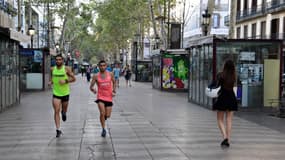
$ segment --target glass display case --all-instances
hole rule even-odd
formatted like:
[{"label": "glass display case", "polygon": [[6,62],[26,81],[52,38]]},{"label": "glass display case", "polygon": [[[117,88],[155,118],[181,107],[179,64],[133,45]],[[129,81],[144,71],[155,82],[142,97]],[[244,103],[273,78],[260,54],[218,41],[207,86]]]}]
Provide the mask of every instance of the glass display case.
[{"label": "glass display case", "polygon": [[[207,97],[204,92],[205,88],[210,82],[213,79],[215,79],[218,72],[222,71],[224,63],[226,59],[231,59],[236,63],[237,80],[236,84],[237,88],[237,98],[240,107],[253,107],[258,108],[269,105],[268,101],[271,99],[279,99],[281,94],[280,90],[281,86],[280,79],[283,68],[281,68],[282,64],[281,58],[282,56],[282,41],[278,40],[271,40],[227,39],[213,36],[211,37],[204,37],[189,43],[189,72],[190,70],[189,79],[189,101],[206,106],[211,107],[214,100]],[[273,80],[275,84],[272,84]]]},{"label": "glass display case", "polygon": [[137,71],[135,76],[137,76],[136,80],[142,82],[152,82],[152,61],[150,60],[139,60],[141,61],[137,61]]}]

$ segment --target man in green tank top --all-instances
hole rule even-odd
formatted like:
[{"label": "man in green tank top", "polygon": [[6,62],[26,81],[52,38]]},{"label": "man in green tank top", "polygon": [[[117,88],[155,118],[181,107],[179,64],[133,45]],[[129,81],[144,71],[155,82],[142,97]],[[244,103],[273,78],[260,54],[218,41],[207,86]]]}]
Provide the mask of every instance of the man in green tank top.
[{"label": "man in green tank top", "polygon": [[54,110],[54,117],[56,128],[56,137],[60,137],[62,133],[60,129],[60,110],[61,112],[61,116],[63,121],[66,121],[66,114],[68,106],[70,90],[69,85],[70,82],[75,82],[76,79],[71,69],[68,67],[64,65],[64,61],[62,55],[58,55],[54,58],[56,58],[56,66],[51,68],[50,82],[48,83],[53,86],[53,95],[52,102]]}]

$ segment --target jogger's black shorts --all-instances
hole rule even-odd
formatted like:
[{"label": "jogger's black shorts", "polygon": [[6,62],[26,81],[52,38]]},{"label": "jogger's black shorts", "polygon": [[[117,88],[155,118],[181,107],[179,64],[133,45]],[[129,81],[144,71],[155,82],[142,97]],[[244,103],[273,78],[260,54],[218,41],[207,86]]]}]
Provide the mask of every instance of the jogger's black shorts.
[{"label": "jogger's black shorts", "polygon": [[113,105],[113,103],[111,102],[106,101],[99,99],[98,98],[95,102],[97,103],[102,102],[105,106],[106,107],[112,107]]},{"label": "jogger's black shorts", "polygon": [[69,101],[69,95],[63,96],[59,96],[53,95],[53,98],[59,99],[63,102],[65,102]]}]

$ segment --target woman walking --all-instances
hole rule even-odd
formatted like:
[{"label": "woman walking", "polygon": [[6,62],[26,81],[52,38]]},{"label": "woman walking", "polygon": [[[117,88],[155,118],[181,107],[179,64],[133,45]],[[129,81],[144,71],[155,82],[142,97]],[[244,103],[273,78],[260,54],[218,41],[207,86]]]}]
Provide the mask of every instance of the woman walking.
[{"label": "woman walking", "polygon": [[[223,67],[223,71],[217,74],[217,80],[221,87],[217,100],[214,104],[213,106],[213,110],[217,111],[217,120],[218,126],[221,132],[223,137],[223,141],[221,143],[221,147],[230,147],[230,139],[232,127],[232,120],[234,112],[235,111],[237,111],[237,100],[233,89],[237,78],[235,68],[234,62],[231,60],[227,60],[224,65]],[[226,125],[225,127],[224,121],[225,115],[226,117]]]},{"label": "woman walking", "polygon": [[132,73],[128,64],[127,64],[125,69],[124,70],[125,77],[126,83],[126,87],[130,86],[131,88],[131,79],[130,81]]}]

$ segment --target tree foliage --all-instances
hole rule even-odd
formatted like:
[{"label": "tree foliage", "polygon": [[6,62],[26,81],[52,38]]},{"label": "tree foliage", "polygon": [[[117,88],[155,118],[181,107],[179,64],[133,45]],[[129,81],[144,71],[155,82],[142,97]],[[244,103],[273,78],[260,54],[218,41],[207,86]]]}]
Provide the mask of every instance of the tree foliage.
[{"label": "tree foliage", "polygon": [[[118,49],[125,48],[127,47],[127,40],[133,39],[135,34],[139,33],[142,37],[146,36],[144,34],[149,32],[150,28],[152,28],[150,14],[150,9],[149,4],[150,0],[106,0],[100,3],[97,1],[95,10],[98,15],[95,26],[95,31],[97,35],[96,43],[100,43],[103,51],[110,53],[118,52]],[[176,2],[176,0],[152,0],[154,6],[154,10],[155,16],[162,15],[158,8],[167,9],[169,3],[171,8]]]},{"label": "tree foliage", "polygon": [[108,53],[115,54],[119,52],[119,49],[126,48],[127,46],[127,40],[133,38],[133,36],[137,31],[139,21],[144,21],[149,22],[149,14],[148,5],[146,0],[139,0],[141,1],[133,0],[109,0],[102,3],[97,3],[95,10],[98,16],[97,17],[95,25],[96,39],[96,43],[100,44],[102,50]]},{"label": "tree foliage", "polygon": [[[95,0],[91,1],[87,4],[82,3],[78,6],[74,5],[75,0],[35,0],[35,2],[42,3],[49,3],[53,5],[52,12],[57,14],[63,21],[63,26],[61,40],[63,46],[66,40],[67,41],[71,42],[70,50],[78,50],[83,54],[85,59],[90,59],[95,56],[99,59],[109,55],[113,56],[118,55],[120,49],[126,49],[128,46],[128,40],[132,40],[135,34],[139,33],[143,36],[143,34],[148,32],[152,26],[150,16],[149,0]],[[154,12],[156,16],[161,14],[158,10],[158,5],[163,6],[160,8],[165,8],[165,5],[169,0],[152,0],[154,5]],[[170,0],[171,5],[175,4],[175,0]]]}]

